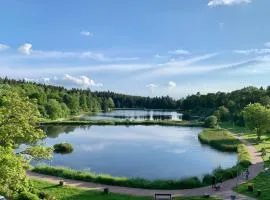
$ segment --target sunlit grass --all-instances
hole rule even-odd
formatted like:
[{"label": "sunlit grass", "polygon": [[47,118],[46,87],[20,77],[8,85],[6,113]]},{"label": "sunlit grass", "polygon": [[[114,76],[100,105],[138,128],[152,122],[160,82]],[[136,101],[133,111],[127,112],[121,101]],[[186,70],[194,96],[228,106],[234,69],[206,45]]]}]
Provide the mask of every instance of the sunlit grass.
[{"label": "sunlit grass", "polygon": [[[42,181],[32,180],[34,187],[53,196],[58,200],[87,200],[91,199],[100,200],[151,200],[154,198],[152,197],[142,197],[123,195],[111,193],[106,195],[101,192],[97,191],[81,189],[72,187],[64,186],[57,186],[57,185]],[[179,200],[203,200],[206,198],[201,197],[178,197],[172,199]],[[219,198],[209,197],[211,198],[207,198],[209,200],[220,200]]]}]

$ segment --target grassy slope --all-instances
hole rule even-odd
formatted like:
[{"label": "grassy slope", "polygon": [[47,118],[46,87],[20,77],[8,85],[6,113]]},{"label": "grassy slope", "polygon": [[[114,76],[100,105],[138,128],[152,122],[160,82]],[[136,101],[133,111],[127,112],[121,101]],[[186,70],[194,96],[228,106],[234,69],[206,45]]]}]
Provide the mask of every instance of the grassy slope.
[{"label": "grassy slope", "polygon": [[[266,172],[262,172],[254,179],[248,182],[237,187],[235,190],[236,191],[240,193],[244,194],[248,196],[254,197],[260,200],[270,200],[270,189],[269,185],[270,181],[270,172],[264,173]],[[234,127],[233,130],[236,133],[246,133],[244,134],[243,135],[243,139],[244,138],[254,145],[257,150],[261,151],[262,148],[265,148],[267,152],[266,156],[263,157],[263,158],[265,162],[265,167],[270,167],[269,157],[270,155],[270,135],[263,135],[260,143],[257,142],[257,138],[256,134],[250,133],[246,128],[240,127]],[[254,189],[255,189],[253,193],[247,191],[247,186],[250,182],[254,185]],[[262,194],[260,197],[257,197],[257,190],[261,190]]]},{"label": "grassy slope", "polygon": [[205,129],[199,134],[199,138],[202,143],[207,144],[218,150],[232,152],[238,152],[238,158],[240,162],[240,163],[244,164],[249,165],[251,159],[249,154],[245,145],[240,142],[236,137],[227,130],[219,128],[214,128],[216,129]]},{"label": "grassy slope", "polygon": [[[260,200],[270,200],[270,189],[269,185],[270,181],[270,172],[264,173],[266,172],[262,172],[254,179],[238,186],[238,187],[234,190],[242,194],[256,198]],[[260,138],[262,138],[260,143],[257,142],[257,138],[256,134],[251,133],[247,128],[243,127],[233,126],[232,124],[228,123],[224,123],[220,125],[224,128],[228,128],[233,132],[237,134],[241,134],[244,138],[254,145],[257,150],[260,152],[262,148],[265,148],[267,152],[266,156],[263,157],[263,158],[265,162],[265,169],[266,167],[270,168],[270,163],[269,159],[270,153],[270,135],[265,134]],[[254,187],[254,192],[249,192],[247,191],[247,187],[249,183],[252,183]],[[257,195],[257,190],[261,190],[262,194],[259,198]]]},{"label": "grassy slope", "polygon": [[223,129],[216,128],[214,129],[204,129],[202,133],[199,134],[199,138],[202,143],[207,144],[215,148],[216,149],[223,151],[234,152],[236,152],[239,144],[241,144],[241,142],[230,133],[227,130]]},{"label": "grassy slope", "polygon": [[[87,200],[91,199],[100,200],[151,200],[154,198],[150,197],[139,197],[116,194],[113,194],[105,195],[100,192],[88,190],[86,190],[70,187],[65,186],[65,187],[58,186],[53,184],[41,181],[33,180],[34,186],[38,189],[50,194],[54,196],[59,200],[75,200],[73,199],[80,200]],[[202,200],[206,198],[194,197],[183,197],[181,198],[175,198],[173,199],[182,200]],[[217,198],[208,198],[208,200],[217,200]]]}]

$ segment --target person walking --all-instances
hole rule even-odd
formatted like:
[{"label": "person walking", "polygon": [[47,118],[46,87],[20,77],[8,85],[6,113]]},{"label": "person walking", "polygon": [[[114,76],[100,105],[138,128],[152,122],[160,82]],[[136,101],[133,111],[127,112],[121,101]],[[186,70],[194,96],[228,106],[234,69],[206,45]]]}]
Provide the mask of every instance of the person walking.
[{"label": "person walking", "polygon": [[250,173],[248,169],[247,169],[245,173],[246,180],[248,180],[249,176]]},{"label": "person walking", "polygon": [[214,176],[212,176],[212,188],[215,188],[216,186],[216,177]]}]

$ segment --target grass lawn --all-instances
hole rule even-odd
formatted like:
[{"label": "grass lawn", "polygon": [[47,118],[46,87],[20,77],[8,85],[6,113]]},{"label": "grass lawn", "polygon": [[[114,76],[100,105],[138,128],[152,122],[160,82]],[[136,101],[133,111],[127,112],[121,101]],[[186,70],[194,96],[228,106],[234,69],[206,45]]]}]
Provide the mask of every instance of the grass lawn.
[{"label": "grass lawn", "polygon": [[[259,174],[256,178],[241,185],[234,189],[235,191],[245,195],[253,197],[260,200],[270,200],[270,189],[269,185],[270,181],[270,171],[268,172],[263,172]],[[252,133],[248,129],[244,127],[232,126],[232,124],[228,123],[222,123],[220,126],[224,128],[227,128],[234,133],[243,135],[242,136],[242,137],[252,143],[255,148],[259,151],[264,147],[266,151],[266,155],[262,158],[264,159],[265,168],[270,168],[270,163],[269,159],[270,155],[270,134],[266,134],[261,136],[261,140],[262,141],[258,142],[257,137],[257,135]],[[253,184],[254,188],[254,192],[248,192],[247,190],[248,184]],[[257,197],[257,190],[261,190],[261,196]]]},{"label": "grass lawn", "polygon": [[[260,200],[270,200],[270,189],[269,185],[270,181],[270,171],[266,172],[263,172],[259,174],[256,178],[252,180],[247,183],[241,185],[234,190],[238,192],[244,194],[248,196],[254,197]],[[248,140],[255,146],[258,151],[261,151],[262,147],[266,149],[266,154],[263,158],[265,162],[265,168],[269,168],[270,166],[269,158],[270,154],[270,135],[263,135],[261,138],[261,142],[258,143],[256,134],[248,134],[243,136],[244,138]],[[254,188],[254,192],[249,192],[247,191],[247,187],[249,183],[253,184]],[[261,190],[262,193],[260,197],[257,197],[257,190]]]},{"label": "grass lawn", "polygon": [[[151,200],[154,198],[152,197],[139,197],[131,196],[116,194],[112,194],[106,195],[100,192],[96,191],[87,190],[64,186],[59,186],[46,182],[42,181],[32,180],[34,187],[53,196],[58,200],[87,200],[91,199],[100,200]],[[180,198],[175,198],[173,199],[180,200],[203,200],[206,198],[197,197],[182,197]],[[207,198],[209,200],[218,200],[218,198]]]},{"label": "grass lawn", "polygon": [[216,149],[223,151],[233,152],[237,152],[238,145],[242,143],[236,138],[228,131],[224,129],[216,128],[211,129],[207,128],[208,129],[204,129],[202,133],[199,134],[199,138],[201,142],[209,145],[215,148]]}]

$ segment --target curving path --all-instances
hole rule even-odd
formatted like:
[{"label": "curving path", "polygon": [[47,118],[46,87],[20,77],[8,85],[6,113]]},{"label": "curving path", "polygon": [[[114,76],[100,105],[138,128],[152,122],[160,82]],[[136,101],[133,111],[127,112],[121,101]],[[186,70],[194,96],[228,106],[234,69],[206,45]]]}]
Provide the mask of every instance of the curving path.
[{"label": "curving path", "polygon": [[[224,199],[229,200],[232,194],[236,195],[239,200],[251,200],[254,198],[247,197],[236,193],[231,190],[236,186],[236,184],[244,183],[245,181],[243,177],[241,176],[223,182],[222,185],[221,191],[217,192],[213,190],[211,186],[204,187],[191,189],[177,190],[153,190],[147,189],[131,188],[116,186],[111,186],[81,181],[66,179],[61,178],[47,175],[44,175],[28,171],[27,173],[29,177],[36,179],[47,181],[53,183],[59,183],[59,180],[64,180],[66,185],[86,189],[100,190],[105,187],[109,188],[110,192],[139,196],[152,196],[156,193],[169,193],[175,196],[200,196],[206,193],[212,195],[218,196]],[[264,165],[263,160],[260,155],[252,144],[245,140],[240,137],[238,137],[243,143],[247,145],[248,150],[252,158],[252,164],[249,168],[250,175],[249,178],[252,179],[256,177],[263,169]]]}]

